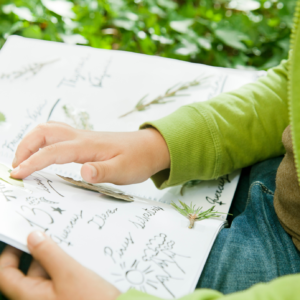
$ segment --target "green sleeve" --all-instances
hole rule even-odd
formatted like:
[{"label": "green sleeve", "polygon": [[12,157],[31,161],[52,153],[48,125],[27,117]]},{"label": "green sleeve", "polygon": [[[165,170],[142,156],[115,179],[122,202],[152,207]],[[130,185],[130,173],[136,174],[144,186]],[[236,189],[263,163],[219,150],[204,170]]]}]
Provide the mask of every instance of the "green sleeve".
[{"label": "green sleeve", "polygon": [[[300,280],[300,275],[298,274],[296,275],[290,275],[279,278],[269,283],[262,283],[255,285],[249,289],[244,291],[226,295],[225,296],[218,292],[212,290],[204,289],[200,289],[191,294],[179,299],[180,300],[248,300],[299,300],[300,288],[299,284]],[[131,290],[117,298],[117,300],[163,300],[160,298],[154,297],[138,291]]]},{"label": "green sleeve", "polygon": [[207,180],[214,179],[240,168],[248,166],[260,161],[284,154],[284,148],[281,141],[282,132],[288,125],[287,67],[288,61],[283,61],[280,66],[269,70],[266,76],[260,78],[257,82],[248,84],[233,92],[225,93],[207,101],[184,106],[168,116],[159,120],[143,124],[140,128],[154,127],[162,134],[168,146],[171,159],[171,166],[169,170],[164,170],[151,177],[158,188],[163,188],[180,184],[194,179]]}]

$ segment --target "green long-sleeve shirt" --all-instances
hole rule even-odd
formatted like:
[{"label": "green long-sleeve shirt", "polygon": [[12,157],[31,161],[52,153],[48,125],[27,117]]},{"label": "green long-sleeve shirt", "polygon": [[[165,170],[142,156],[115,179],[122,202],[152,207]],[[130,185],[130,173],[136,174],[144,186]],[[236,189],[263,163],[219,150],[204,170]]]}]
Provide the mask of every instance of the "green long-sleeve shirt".
[{"label": "green long-sleeve shirt", "polygon": [[[282,62],[280,66],[269,70],[267,76],[259,79],[256,83],[249,84],[233,92],[223,94],[205,102],[201,102],[182,107],[171,115],[157,121],[145,123],[142,127],[152,126],[160,132],[166,141],[169,149],[171,160],[171,167],[154,175],[152,179],[158,188],[163,188],[180,184],[193,179],[210,180],[229,173],[235,170],[284,153],[284,149],[281,139],[284,129],[291,123],[295,160],[298,176],[300,180],[300,117],[300,31],[299,27],[300,19],[300,0],[298,0],[294,28],[292,36],[292,49],[289,60]],[[282,277],[267,284],[258,284],[245,291],[231,294],[225,296],[216,291],[204,289],[197,290],[193,294],[185,296],[180,300],[235,300],[239,299],[248,300],[273,300],[282,299],[291,300],[299,298],[300,290],[300,274]],[[154,300],[159,298],[132,290],[119,297],[118,300]]]}]

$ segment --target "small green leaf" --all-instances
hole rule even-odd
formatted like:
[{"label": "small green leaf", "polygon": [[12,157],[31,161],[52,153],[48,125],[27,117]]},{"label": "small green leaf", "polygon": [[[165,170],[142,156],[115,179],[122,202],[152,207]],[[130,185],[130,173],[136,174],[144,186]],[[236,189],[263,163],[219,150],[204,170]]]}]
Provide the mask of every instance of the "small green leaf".
[{"label": "small green leaf", "polygon": [[4,114],[0,112],[0,123],[3,122],[7,121],[6,120],[6,118]]}]

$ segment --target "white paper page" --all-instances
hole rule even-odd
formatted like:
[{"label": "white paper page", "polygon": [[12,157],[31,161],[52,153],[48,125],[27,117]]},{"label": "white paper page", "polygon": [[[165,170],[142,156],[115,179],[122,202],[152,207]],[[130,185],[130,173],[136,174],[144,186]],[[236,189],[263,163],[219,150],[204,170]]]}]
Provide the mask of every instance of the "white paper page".
[{"label": "white paper page", "polygon": [[188,229],[188,220],[166,204],[149,201],[142,201],[128,202],[115,200],[91,191],[80,189],[65,182],[56,176],[38,171],[24,180],[26,190],[14,187],[0,180],[0,236],[2,240],[26,251],[26,238],[31,231],[38,229],[44,231],[68,253],[82,264],[91,269],[113,284],[123,292],[133,288],[167,299],[177,298],[191,292],[195,286],[215,238],[223,223],[221,220],[212,219],[196,222],[194,229]]},{"label": "white paper page", "polygon": [[[260,74],[259,72],[224,69],[163,58],[118,51],[96,49],[80,46],[72,46],[58,43],[27,39],[15,36],[11,36],[7,41],[0,54],[0,78],[1,100],[1,110],[7,121],[0,123],[0,148],[1,153],[12,160],[15,151],[17,146],[26,133],[38,124],[51,120],[62,121],[74,126],[80,127],[83,123],[79,120],[80,112],[85,114],[84,125],[99,131],[128,131],[137,130],[143,122],[158,119],[171,113],[181,106],[199,101],[204,101],[226,91],[235,89],[247,83],[255,81]],[[135,112],[123,118],[118,118],[123,114],[133,109],[139,100],[145,96],[150,101],[163,94],[170,88],[177,84],[179,86],[190,82],[198,79],[203,83],[179,92],[180,97],[170,98],[171,102],[160,105],[152,105],[149,109],[139,112]],[[158,191],[150,180],[133,186],[123,186],[119,188],[136,196],[157,200],[162,199],[169,189]],[[57,165],[47,168],[47,171],[80,180],[80,165],[76,164]],[[70,111],[75,113],[70,118]]]}]

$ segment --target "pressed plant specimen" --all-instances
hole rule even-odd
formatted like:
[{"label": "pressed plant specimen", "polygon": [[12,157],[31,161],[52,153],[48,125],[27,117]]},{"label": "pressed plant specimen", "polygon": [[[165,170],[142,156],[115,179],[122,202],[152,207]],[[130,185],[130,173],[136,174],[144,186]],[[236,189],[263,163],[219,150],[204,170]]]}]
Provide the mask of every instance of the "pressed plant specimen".
[{"label": "pressed plant specimen", "polygon": [[182,207],[180,207],[173,202],[171,204],[179,213],[188,218],[190,222],[189,227],[190,229],[193,228],[195,221],[198,221],[214,217],[220,217],[220,214],[228,214],[226,213],[218,212],[214,211],[215,206],[213,206],[209,209],[205,211],[202,211],[202,207],[197,207],[191,203],[192,204],[188,205],[185,203],[179,200],[180,203]]}]

